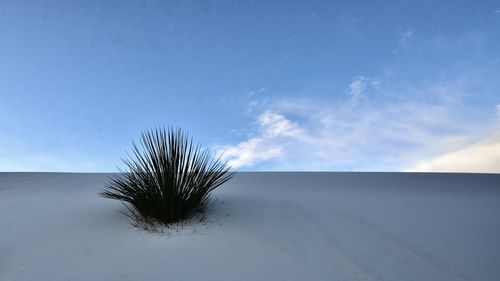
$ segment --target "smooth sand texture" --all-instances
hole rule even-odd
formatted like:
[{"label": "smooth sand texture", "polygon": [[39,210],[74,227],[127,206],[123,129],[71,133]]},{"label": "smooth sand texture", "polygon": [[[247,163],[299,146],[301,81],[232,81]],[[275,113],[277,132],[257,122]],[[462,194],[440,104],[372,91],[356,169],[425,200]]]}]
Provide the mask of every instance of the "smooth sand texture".
[{"label": "smooth sand texture", "polygon": [[213,193],[216,203],[204,222],[172,227],[161,234],[148,232],[131,227],[127,218],[119,212],[125,209],[119,202],[98,197],[97,193],[108,174],[0,173],[0,280],[114,280],[118,281],[137,280],[357,280],[500,280],[500,175],[476,174],[338,173],[241,173]]}]

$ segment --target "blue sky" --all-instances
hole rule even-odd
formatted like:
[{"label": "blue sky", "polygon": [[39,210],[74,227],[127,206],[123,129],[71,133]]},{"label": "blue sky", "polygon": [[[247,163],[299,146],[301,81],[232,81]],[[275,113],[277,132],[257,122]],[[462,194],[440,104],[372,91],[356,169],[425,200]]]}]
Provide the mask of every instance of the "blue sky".
[{"label": "blue sky", "polygon": [[240,170],[439,171],[500,171],[500,2],[495,1],[106,1],[0,1],[0,171],[115,171],[125,153],[143,130],[157,126],[179,126]]}]

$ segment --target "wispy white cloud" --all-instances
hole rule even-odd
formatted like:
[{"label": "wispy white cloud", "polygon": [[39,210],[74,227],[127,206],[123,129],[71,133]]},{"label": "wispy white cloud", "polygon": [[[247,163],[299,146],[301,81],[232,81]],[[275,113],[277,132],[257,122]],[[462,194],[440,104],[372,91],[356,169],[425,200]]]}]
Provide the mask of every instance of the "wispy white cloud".
[{"label": "wispy white cloud", "polygon": [[413,39],[414,35],[414,31],[410,29],[408,29],[399,32],[399,39],[398,43],[400,47],[404,48],[408,47],[409,44],[412,39]]},{"label": "wispy white cloud", "polygon": [[[460,97],[468,94],[467,81],[460,80],[435,83],[418,87],[386,86],[381,80],[357,75],[344,90],[345,99],[339,102],[308,99],[280,99],[260,105],[261,113],[256,116],[255,123],[257,130],[252,131],[248,139],[239,143],[219,146],[218,151],[234,168],[256,167],[265,164],[266,169],[291,170],[330,170],[334,169],[347,170],[402,170],[417,162],[467,147],[491,131],[494,126],[494,122],[479,121],[474,118],[462,118]],[[397,94],[405,91],[405,98]]]},{"label": "wispy white cloud", "polygon": [[267,89],[268,88],[264,87],[262,88],[261,88],[257,90],[253,90],[248,92],[247,95],[247,96],[251,97],[254,96],[259,95],[265,92]]},{"label": "wispy white cloud", "polygon": [[349,85],[347,89],[347,93],[350,97],[350,101],[347,106],[355,106],[359,103],[362,102],[365,97],[365,93],[367,89],[369,78],[367,78],[363,76],[356,76]]},{"label": "wispy white cloud", "polygon": [[301,140],[305,136],[303,130],[295,123],[287,119],[282,115],[269,111],[267,111],[259,115],[256,122],[258,126],[258,133],[253,137],[236,145],[230,146],[222,146],[217,148],[217,154],[221,155],[223,159],[229,160],[229,164],[234,168],[247,167],[271,159],[276,158],[281,156],[283,152],[283,141],[291,139]]},{"label": "wispy white cloud", "polygon": [[298,125],[285,118],[285,117],[279,114],[274,113],[270,111],[266,111],[258,117],[258,124],[263,128],[262,132],[264,136],[269,138],[286,137],[295,137],[300,136],[301,130]]},{"label": "wispy white cloud", "polygon": [[353,79],[353,80],[349,85],[348,89],[347,90],[348,94],[354,98],[358,97],[363,95],[366,90],[367,85],[367,81],[369,81],[369,79],[363,76],[358,76]]},{"label": "wispy white cloud", "polygon": [[347,102],[343,106],[345,110],[350,110],[354,107],[358,106],[363,103],[367,102],[368,97],[367,95],[370,90],[378,90],[380,83],[376,78],[371,78],[363,76],[355,76],[352,80],[348,87],[347,87],[346,91],[348,98]]},{"label": "wispy white cloud", "polygon": [[239,169],[238,168],[251,166],[262,162],[271,159],[278,157],[282,155],[282,148],[271,143],[269,143],[269,140],[261,137],[255,137],[233,146],[225,146],[217,148],[217,154],[221,155],[223,160],[224,159],[228,160],[228,164],[233,168]]}]

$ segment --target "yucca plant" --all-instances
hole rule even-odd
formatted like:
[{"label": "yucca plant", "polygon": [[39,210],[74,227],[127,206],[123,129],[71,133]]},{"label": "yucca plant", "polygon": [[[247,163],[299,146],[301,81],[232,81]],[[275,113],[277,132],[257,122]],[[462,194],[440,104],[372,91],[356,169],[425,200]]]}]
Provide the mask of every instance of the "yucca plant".
[{"label": "yucca plant", "polygon": [[158,128],[153,130],[146,131],[141,134],[140,145],[133,144],[132,154],[127,153],[128,159],[122,159],[127,168],[116,176],[112,177],[100,195],[104,197],[123,201],[129,210],[128,214],[137,224],[164,225],[187,220],[197,214],[205,212],[210,202],[209,195],[213,190],[227,181],[234,175],[229,170],[229,166],[219,158],[214,158],[209,150],[202,150],[198,144],[194,145],[192,138],[179,129],[167,128]]}]

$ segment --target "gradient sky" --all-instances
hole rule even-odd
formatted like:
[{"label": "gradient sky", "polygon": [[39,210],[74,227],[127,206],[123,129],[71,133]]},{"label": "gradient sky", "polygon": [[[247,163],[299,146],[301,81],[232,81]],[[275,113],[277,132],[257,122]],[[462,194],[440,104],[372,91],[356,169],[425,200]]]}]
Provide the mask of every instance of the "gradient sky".
[{"label": "gradient sky", "polygon": [[115,171],[125,153],[143,130],[157,126],[178,126],[188,131],[198,141],[223,157],[239,170],[438,171],[500,171],[500,1],[87,1],[0,1],[0,171]]}]

